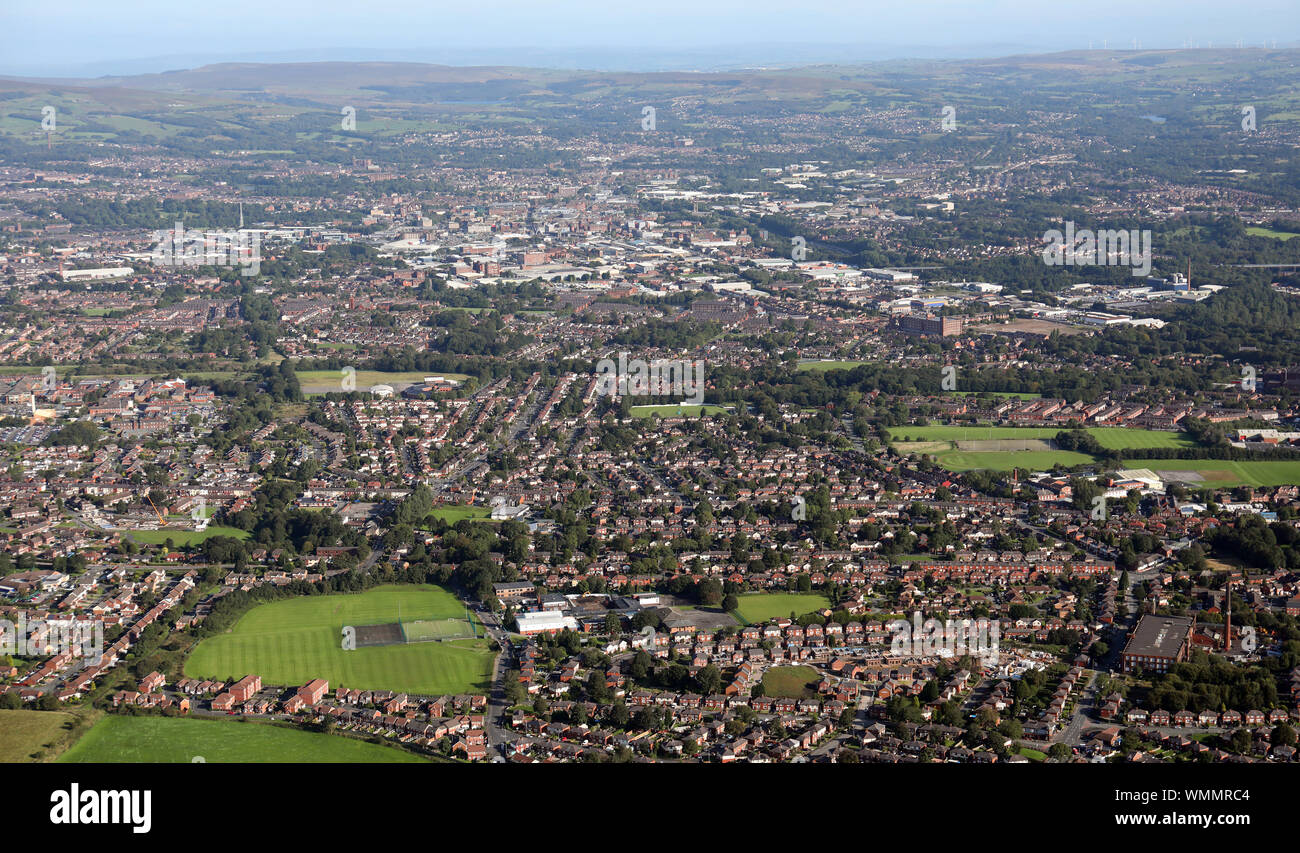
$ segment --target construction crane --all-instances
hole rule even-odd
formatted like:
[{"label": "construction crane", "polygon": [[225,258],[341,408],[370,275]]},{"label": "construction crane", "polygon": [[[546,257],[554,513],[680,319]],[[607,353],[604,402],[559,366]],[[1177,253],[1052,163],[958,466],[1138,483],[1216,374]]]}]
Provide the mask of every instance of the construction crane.
[{"label": "construction crane", "polygon": [[163,514],[158,509],[147,492],[145,492],[145,498],[158,516],[159,520],[161,526],[166,526],[167,522]]}]

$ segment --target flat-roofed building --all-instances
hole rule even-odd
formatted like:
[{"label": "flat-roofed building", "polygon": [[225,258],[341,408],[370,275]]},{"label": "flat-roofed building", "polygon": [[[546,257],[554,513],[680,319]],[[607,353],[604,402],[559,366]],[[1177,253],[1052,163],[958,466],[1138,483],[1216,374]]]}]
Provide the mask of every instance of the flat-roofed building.
[{"label": "flat-roofed building", "polygon": [[67,270],[61,272],[62,281],[75,281],[98,280],[125,277],[133,275],[135,271],[130,267],[111,267],[102,268]]},{"label": "flat-roofed building", "polygon": [[528,636],[543,633],[557,633],[565,629],[578,630],[578,623],[574,618],[554,611],[543,611],[541,612],[528,612],[516,614],[516,620],[519,633]]},{"label": "flat-roofed building", "polygon": [[909,334],[951,336],[961,335],[963,327],[963,320],[958,317],[944,317],[916,314],[908,314],[895,317],[894,323],[901,330]]},{"label": "flat-roofed building", "polygon": [[1166,672],[1176,663],[1186,659],[1190,649],[1195,620],[1191,617],[1144,615],[1131,635],[1122,653],[1122,671],[1128,673],[1140,669],[1146,672]]}]

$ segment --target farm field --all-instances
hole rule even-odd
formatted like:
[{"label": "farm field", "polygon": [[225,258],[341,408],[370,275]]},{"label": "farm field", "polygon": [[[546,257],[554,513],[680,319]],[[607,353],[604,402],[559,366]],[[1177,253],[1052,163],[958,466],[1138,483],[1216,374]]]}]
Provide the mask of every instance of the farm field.
[{"label": "farm field", "polygon": [[771,697],[802,698],[813,695],[812,685],[819,681],[821,677],[817,670],[808,666],[779,666],[767,670],[764,674],[762,680],[764,695]]},{"label": "farm field", "polygon": [[775,617],[788,617],[792,611],[799,616],[813,611],[830,607],[830,600],[823,595],[815,593],[748,593],[738,596],[738,606],[735,612],[741,619],[750,624],[764,622]]},{"label": "farm field", "polygon": [[727,411],[724,407],[713,405],[646,405],[644,406],[634,406],[630,409],[632,417],[647,418],[656,414],[663,418],[684,416],[689,417],[722,413]]},{"label": "farm field", "polygon": [[335,735],[311,732],[254,722],[238,722],[231,720],[142,716],[134,717],[111,715],[105,717],[85,734],[81,740],[59,758],[60,763],[192,763],[197,756],[207,763],[423,763],[423,758],[399,749]]},{"label": "farm field", "polygon": [[47,759],[50,754],[57,752],[62,740],[69,737],[69,728],[77,724],[78,717],[71,713],[51,711],[17,710],[0,710],[0,763],[31,762]]},{"label": "farm field", "polygon": [[1182,483],[1189,489],[1239,486],[1244,485],[1259,486],[1300,485],[1300,461],[1257,461],[1156,459],[1125,459],[1124,466],[1131,468],[1148,468],[1167,479],[1165,472],[1175,472],[1185,476]]},{"label": "farm field", "polygon": [[202,640],[186,662],[185,675],[200,678],[230,679],[256,672],[267,685],[298,685],[314,678],[328,679],[331,689],[340,686],[358,689],[382,689],[425,695],[485,692],[489,685],[494,655],[482,639],[361,647],[351,651],[341,649],[341,627],[396,622],[400,608],[401,621],[463,619],[466,607],[447,590],[431,585],[388,585],[361,593],[295,598],[260,605],[247,612],[229,632]]}]

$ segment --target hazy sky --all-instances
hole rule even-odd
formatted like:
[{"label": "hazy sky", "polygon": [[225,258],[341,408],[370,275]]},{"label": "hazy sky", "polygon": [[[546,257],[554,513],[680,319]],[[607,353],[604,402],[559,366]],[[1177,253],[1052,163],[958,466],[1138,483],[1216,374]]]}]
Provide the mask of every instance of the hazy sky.
[{"label": "hazy sky", "polygon": [[769,51],[775,64],[784,61],[781,51],[798,44],[800,57],[822,45],[878,48],[879,58],[907,55],[973,55],[1095,47],[1131,47],[1135,37],[1147,48],[1184,46],[1185,41],[1225,48],[1241,40],[1257,48],[1264,42],[1295,46],[1300,39],[1300,0],[1088,0],[1063,4],[1032,0],[674,0],[462,0],[383,0],[224,0],[187,4],[172,0],[62,0],[42,3],[7,0],[0,4],[0,73],[36,75],[128,72],[186,67],[208,62],[310,52],[310,59],[402,58],[465,64],[481,53],[495,64],[511,48],[531,49],[523,56],[553,55],[566,57],[560,64],[582,64],[583,48],[593,48],[587,67],[602,66],[600,48],[613,49],[628,59],[640,53],[694,53],[717,46],[719,62],[742,52],[745,63]]}]

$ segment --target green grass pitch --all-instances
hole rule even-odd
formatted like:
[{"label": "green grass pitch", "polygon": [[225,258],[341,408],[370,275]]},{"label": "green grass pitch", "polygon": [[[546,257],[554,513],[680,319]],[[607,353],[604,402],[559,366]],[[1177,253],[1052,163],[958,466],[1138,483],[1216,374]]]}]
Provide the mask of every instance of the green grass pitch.
[{"label": "green grass pitch", "polygon": [[738,607],[736,613],[749,624],[765,622],[774,617],[788,617],[792,611],[799,616],[813,611],[830,607],[830,600],[823,595],[814,593],[751,593],[738,596]]},{"label": "green grass pitch", "polygon": [[[1002,427],[946,425],[892,427],[887,431],[891,440],[936,441],[988,440],[993,439],[1053,439],[1059,432],[1066,431],[1064,427]],[[1158,447],[1190,447],[1195,445],[1184,433],[1115,427],[1090,427],[1086,430],[1104,447],[1110,449],[1134,449]]]},{"label": "green grass pitch", "polygon": [[208,539],[219,536],[244,540],[249,537],[249,533],[239,528],[220,526],[211,526],[201,531],[180,529],[134,530],[128,533],[136,541],[147,544],[163,545],[170,537],[176,547],[184,547],[201,544]]},{"label": "green grass pitch", "polygon": [[670,405],[652,405],[632,406],[630,410],[631,416],[637,418],[647,418],[657,414],[660,418],[693,417],[725,413],[727,409],[721,406],[713,405]]},{"label": "green grass pitch", "polygon": [[490,520],[491,508],[486,507],[463,505],[443,505],[433,509],[429,514],[452,525],[464,519],[477,520]]},{"label": "green grass pitch", "polygon": [[1009,471],[1016,467],[1034,470],[1048,470],[1059,464],[1069,467],[1077,465],[1090,464],[1096,461],[1091,455],[1067,451],[999,451],[977,452],[952,451],[933,454],[935,461],[948,470],[958,472],[978,469],[1000,471]]},{"label": "green grass pitch", "polygon": [[470,638],[476,635],[472,623],[464,619],[450,619],[403,621],[402,626],[403,632],[408,643],[413,643],[445,639]]},{"label": "green grass pitch", "polygon": [[300,685],[316,677],[328,680],[330,688],[383,689],[425,695],[484,692],[488,689],[494,656],[483,639],[341,649],[342,626],[367,625],[398,621],[399,611],[402,621],[465,619],[465,606],[452,593],[433,585],[389,585],[356,594],[301,597],[260,605],[247,612],[229,632],[202,640],[185,664],[185,675],[198,678],[231,679],[257,673],[267,685]]},{"label": "green grass pitch", "polygon": [[[1068,467],[1094,464],[1097,459],[1089,454],[1062,450],[992,450],[970,451],[958,449],[954,443],[946,449],[924,450],[939,464],[951,471],[960,472],[979,469],[1003,471],[1018,468],[1047,471],[1058,464]],[[924,442],[949,442],[1004,439],[1051,439],[1064,429],[1060,427],[1005,427],[950,425],[892,427],[886,431],[891,441]],[[1109,449],[1140,451],[1144,449],[1192,447],[1194,443],[1184,433],[1115,427],[1090,427],[1086,430],[1104,447]]]},{"label": "green grass pitch", "polygon": [[1187,471],[1199,473],[1203,479],[1199,482],[1187,482],[1182,484],[1189,490],[1194,491],[1204,488],[1229,488],[1242,485],[1262,487],[1285,485],[1300,485],[1300,461],[1268,461],[1200,460],[1168,459],[1124,459],[1124,465],[1128,468],[1146,468],[1159,472]]}]

